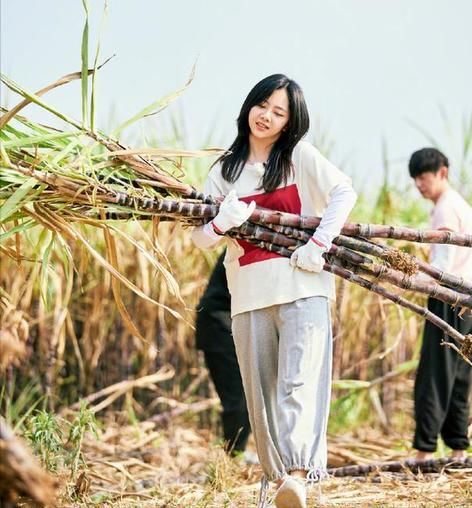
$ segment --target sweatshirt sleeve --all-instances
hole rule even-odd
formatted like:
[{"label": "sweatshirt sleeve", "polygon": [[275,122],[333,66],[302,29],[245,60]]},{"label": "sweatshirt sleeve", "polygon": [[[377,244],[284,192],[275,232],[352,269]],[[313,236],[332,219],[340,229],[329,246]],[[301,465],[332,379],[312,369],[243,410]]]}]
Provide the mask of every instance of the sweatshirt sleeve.
[{"label": "sweatshirt sleeve", "polygon": [[307,197],[315,214],[321,218],[321,222],[313,237],[329,248],[334,238],[338,236],[350,213],[357,199],[357,195],[352,186],[351,179],[320,153],[316,147],[307,142],[300,142],[298,162],[299,173],[298,178],[303,189],[307,189]]},{"label": "sweatshirt sleeve", "polygon": [[357,200],[357,195],[351,185],[346,182],[342,182],[331,189],[328,205],[322,217],[320,224],[317,228],[313,236],[329,249],[334,238],[338,236]]},{"label": "sweatshirt sleeve", "polygon": [[322,196],[326,199],[331,193],[334,188],[341,184],[353,186],[350,178],[319,152],[319,150],[308,142],[302,142],[300,149],[300,165],[303,176],[309,186],[312,187],[318,196]]},{"label": "sweatshirt sleeve", "polygon": [[[194,228],[191,237],[194,244],[201,249],[211,249],[216,247],[225,237],[216,233],[213,228],[211,222]],[[216,177],[216,173],[217,167],[214,167],[210,172],[204,185],[204,193],[213,197],[218,197],[223,195],[223,193]]]}]

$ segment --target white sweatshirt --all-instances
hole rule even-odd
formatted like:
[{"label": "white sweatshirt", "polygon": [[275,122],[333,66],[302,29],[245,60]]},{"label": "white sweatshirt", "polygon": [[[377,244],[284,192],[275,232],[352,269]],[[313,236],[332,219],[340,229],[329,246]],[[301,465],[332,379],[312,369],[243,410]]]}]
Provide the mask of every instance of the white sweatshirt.
[{"label": "white sweatshirt", "polygon": [[[245,202],[256,201],[258,206],[289,213],[322,217],[321,225],[317,228],[316,237],[328,246],[339,233],[358,197],[352,188],[350,179],[325,158],[317,149],[307,142],[301,141],[294,149],[292,159],[294,168],[293,175],[286,184],[269,193],[259,188],[264,171],[263,163],[245,165],[236,183],[229,183],[222,178],[220,165],[214,166],[210,172],[203,191],[213,196],[225,196],[234,188],[239,198]],[[290,266],[289,259],[257,247],[247,242],[229,239],[225,237],[228,247],[225,264],[232,305],[231,316],[247,311],[290,302],[303,298],[314,296],[324,296],[335,299],[334,275],[324,271],[318,274],[306,271]],[[221,238],[206,225],[194,229],[193,238],[196,245],[202,248],[208,248]]]}]

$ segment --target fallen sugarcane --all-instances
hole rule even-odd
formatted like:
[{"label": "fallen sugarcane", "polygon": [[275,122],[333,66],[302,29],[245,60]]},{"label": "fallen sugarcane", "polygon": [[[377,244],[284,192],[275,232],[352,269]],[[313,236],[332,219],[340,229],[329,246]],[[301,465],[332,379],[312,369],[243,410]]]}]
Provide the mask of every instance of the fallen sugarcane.
[{"label": "fallen sugarcane", "polygon": [[350,465],[336,468],[328,468],[328,475],[335,477],[358,476],[369,475],[372,473],[391,472],[396,473],[401,473],[408,471],[415,473],[435,473],[446,472],[449,470],[467,469],[472,467],[472,457],[459,459],[452,457],[445,457],[443,458],[425,460],[407,459],[403,461],[378,462],[369,464]]}]

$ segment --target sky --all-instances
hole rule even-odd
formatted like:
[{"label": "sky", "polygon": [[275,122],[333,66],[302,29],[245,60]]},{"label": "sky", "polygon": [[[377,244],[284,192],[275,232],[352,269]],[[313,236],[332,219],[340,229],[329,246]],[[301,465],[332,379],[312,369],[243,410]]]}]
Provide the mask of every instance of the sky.
[{"label": "sky", "polygon": [[[421,129],[434,138],[455,165],[459,161],[462,146],[461,125],[472,113],[472,30],[472,0],[109,0],[101,37],[100,60],[116,55],[100,72],[97,79],[97,124],[107,132],[152,102],[183,86],[196,62],[195,79],[187,90],[167,111],[130,128],[126,139],[164,137],[170,130],[171,118],[179,118],[184,127],[186,149],[204,146],[228,147],[236,134],[235,121],[244,98],[255,83],[269,74],[281,72],[296,80],[304,90],[313,126],[306,138],[321,146],[332,140],[329,158],[353,177],[356,186],[362,190],[378,187],[383,180],[384,154],[388,162],[390,182],[408,186],[407,163],[412,151],[432,143]],[[81,70],[80,47],[84,18],[82,0],[1,0],[1,71],[28,90],[37,90],[69,72]],[[81,118],[80,85],[77,81],[48,94],[47,101],[72,117]],[[93,60],[104,5],[102,0],[90,0],[90,55]],[[2,87],[2,105],[13,105],[18,100]],[[37,112],[30,108],[24,111],[34,119]]]}]

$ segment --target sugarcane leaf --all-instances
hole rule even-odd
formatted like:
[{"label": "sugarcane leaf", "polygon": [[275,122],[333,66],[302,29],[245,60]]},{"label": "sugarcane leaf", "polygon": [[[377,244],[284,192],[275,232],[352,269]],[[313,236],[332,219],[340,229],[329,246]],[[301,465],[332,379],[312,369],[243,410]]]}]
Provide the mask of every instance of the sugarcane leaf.
[{"label": "sugarcane leaf", "polygon": [[85,20],[82,37],[81,52],[82,67],[81,72],[81,81],[82,103],[82,120],[84,127],[87,125],[88,107],[88,57],[89,23],[89,19],[88,0],[82,0],[83,5],[85,12]]},{"label": "sugarcane leaf", "polygon": [[31,189],[38,184],[37,180],[33,178],[28,178],[5,202],[0,208],[0,223],[5,222],[11,215],[19,210],[23,205],[24,198],[30,193]]},{"label": "sugarcane leaf", "polygon": [[192,150],[172,149],[148,147],[142,148],[111,151],[106,154],[107,157],[112,157],[126,155],[152,155],[153,157],[164,158],[162,159],[173,157],[190,157],[194,158],[214,156],[223,154],[226,150],[218,148],[210,148],[198,150]]},{"label": "sugarcane leaf", "polygon": [[39,96],[24,89],[12,80],[8,78],[3,74],[1,74],[1,81],[11,90],[53,114],[59,118],[72,125],[78,129],[82,129],[81,124],[67,116],[53,107],[49,105],[40,99]]},{"label": "sugarcane leaf", "polygon": [[341,379],[333,381],[333,387],[339,389],[355,390],[369,388],[371,382],[367,381],[354,379]]},{"label": "sugarcane leaf", "polygon": [[[130,235],[121,229],[109,224],[107,224],[106,228],[125,239],[129,243],[135,247],[143,256],[158,272],[162,274],[171,293],[174,296],[184,305],[186,305],[180,293],[179,286],[172,274],[167,270],[163,264],[158,262],[156,258],[143,246]],[[171,266],[164,252],[157,245],[153,244],[151,240],[145,232],[140,223],[136,220],[136,225],[140,230],[148,242],[155,253],[162,258],[164,258],[168,266]],[[83,222],[100,227],[101,225],[99,221],[88,218]]]},{"label": "sugarcane leaf", "polygon": [[[136,248],[152,265],[157,270],[162,274],[171,293],[185,306],[185,303],[180,294],[179,286],[172,274],[160,263],[142,246],[129,235],[127,235],[122,231],[117,228],[110,226],[116,233],[124,236],[126,240],[136,247]],[[152,244],[153,250],[165,257],[165,258],[169,266],[167,258],[162,250],[157,248]],[[138,222],[138,227],[144,232],[140,224]]]},{"label": "sugarcane leaf", "polygon": [[[121,297],[119,282],[115,277],[112,277],[112,290],[118,310],[123,320],[125,326],[132,335],[137,337],[144,342],[147,342],[138,329],[131,318]],[[103,231],[107,247],[107,252],[112,266],[118,271],[118,262],[116,245],[113,236],[108,228],[103,228]]]},{"label": "sugarcane leaf", "polygon": [[66,287],[62,296],[62,307],[65,311],[69,303],[72,295],[74,279],[74,264],[72,255],[70,247],[61,235],[57,235],[57,240],[61,245],[62,248],[55,250],[55,254],[60,258],[65,270],[66,274],[65,281],[66,283]]},{"label": "sugarcane leaf", "polygon": [[190,75],[184,86],[179,89],[152,103],[144,108],[131,118],[116,128],[110,136],[118,138],[126,128],[145,117],[156,114],[165,109],[168,105],[179,97],[188,87],[194,79],[195,71],[195,64],[192,68]]},{"label": "sugarcane leaf", "polygon": [[[19,111],[32,102],[31,98],[26,98],[10,110],[5,112],[0,118],[0,129],[4,129],[7,125],[9,121],[13,118],[27,125],[32,125],[27,119],[21,118],[18,115]],[[58,87],[78,79],[82,77],[82,71],[66,74],[68,75],[63,76],[53,83],[35,92],[35,96],[39,97],[52,90]],[[99,65],[94,67],[94,69],[88,69],[88,75],[93,74],[107,63],[114,56],[112,56]]]},{"label": "sugarcane leaf", "polygon": [[5,148],[3,143],[0,143],[0,155],[1,159],[7,166],[11,166],[11,161],[9,156]]},{"label": "sugarcane leaf", "polygon": [[412,360],[406,361],[397,365],[394,370],[395,373],[402,374],[410,372],[416,369],[418,365],[418,361],[419,360],[416,359]]},{"label": "sugarcane leaf", "polygon": [[71,137],[76,137],[78,133],[70,132],[61,132],[57,133],[47,134],[25,137],[18,139],[4,142],[3,144],[4,148],[9,149],[14,149],[27,146],[34,145],[43,145],[50,141],[67,139]]},{"label": "sugarcane leaf", "polygon": [[[43,237],[45,242],[48,235],[51,234],[51,237],[41,257],[40,282],[40,289],[42,298],[47,308],[49,303],[48,294],[50,290],[50,286],[48,283],[48,274],[51,270],[50,261],[52,249],[54,245],[55,241],[55,236],[53,232],[50,232],[46,229],[44,229],[41,234],[40,238]],[[41,240],[39,243],[43,243]]]},{"label": "sugarcane leaf", "polygon": [[365,403],[368,392],[365,390],[355,390],[332,400],[331,409],[330,428],[336,428],[336,432],[339,427],[344,430],[354,424],[358,423],[366,411],[366,407]]},{"label": "sugarcane leaf", "polygon": [[74,148],[79,147],[80,149],[80,141],[79,137],[77,137],[73,139],[61,150],[59,150],[51,161],[51,164],[56,165],[57,165],[71,153],[74,149]]},{"label": "sugarcane leaf", "polygon": [[107,12],[108,8],[108,0],[104,0],[104,7],[101,21],[100,26],[95,55],[93,67],[92,80],[91,88],[90,107],[90,127],[93,132],[95,129],[95,102],[96,86],[97,69],[98,61],[100,50],[100,43],[102,34],[104,27]]},{"label": "sugarcane leaf", "polygon": [[[94,248],[82,234],[78,230],[73,228],[60,216],[54,216],[54,224],[55,228],[60,229],[61,234],[65,234],[72,238],[80,241],[81,243],[97,262],[107,270],[112,276],[117,278],[121,282],[139,296],[150,303],[166,310],[173,316],[178,319],[185,321],[181,314],[167,306],[157,301],[150,297],[123,275]],[[44,210],[46,213],[46,217],[41,217],[33,212],[29,212],[34,216],[40,220],[45,220],[49,224],[51,224],[52,218],[52,214]]]},{"label": "sugarcane leaf", "polygon": [[37,222],[33,220],[29,220],[27,221],[22,223],[10,229],[4,233],[0,234],[0,243],[8,239],[16,234],[22,234],[26,232],[26,231],[37,225]]}]

